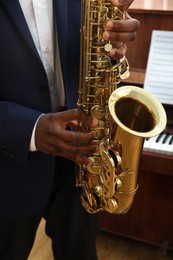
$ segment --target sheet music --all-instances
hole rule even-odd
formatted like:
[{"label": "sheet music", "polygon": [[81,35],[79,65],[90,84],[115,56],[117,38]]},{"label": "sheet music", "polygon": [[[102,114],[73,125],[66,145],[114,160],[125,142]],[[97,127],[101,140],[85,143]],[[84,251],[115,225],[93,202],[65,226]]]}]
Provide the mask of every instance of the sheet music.
[{"label": "sheet music", "polygon": [[152,33],[151,43],[150,48],[147,66],[145,80],[144,84],[144,88],[150,92],[155,95],[162,104],[173,104],[173,31],[166,31],[154,30]]}]

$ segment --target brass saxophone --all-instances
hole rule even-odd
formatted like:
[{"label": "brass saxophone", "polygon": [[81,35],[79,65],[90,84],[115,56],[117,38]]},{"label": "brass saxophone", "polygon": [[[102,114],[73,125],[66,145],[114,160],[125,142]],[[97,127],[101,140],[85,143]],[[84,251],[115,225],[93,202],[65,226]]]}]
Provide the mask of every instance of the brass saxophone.
[{"label": "brass saxophone", "polygon": [[77,165],[76,185],[82,187],[81,201],[85,209],[90,213],[95,213],[103,210],[111,213],[122,214],[127,212],[131,206],[138,187],[137,183],[138,167],[144,140],[144,138],[159,134],[165,128],[166,122],[166,116],[164,108],[154,96],[140,88],[133,86],[126,86],[117,88],[118,83],[129,76],[129,67],[126,57],[118,61],[114,61],[107,55],[111,48],[111,43],[104,40],[102,37],[106,22],[111,19],[124,19],[123,13],[116,7],[111,4],[111,0],[82,0],[81,39],[80,83],[79,90],[78,108],[98,119],[99,124],[95,127],[89,127],[83,124],[79,126],[82,132],[89,132],[92,130],[96,132],[96,138],[94,141],[99,147],[99,151],[88,156],[93,162],[93,166]]}]

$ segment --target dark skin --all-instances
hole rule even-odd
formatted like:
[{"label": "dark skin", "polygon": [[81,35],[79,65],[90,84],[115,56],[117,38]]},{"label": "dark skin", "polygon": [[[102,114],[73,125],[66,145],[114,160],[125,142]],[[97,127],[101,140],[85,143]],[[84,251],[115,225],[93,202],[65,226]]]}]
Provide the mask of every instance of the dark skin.
[{"label": "dark skin", "polygon": [[[88,165],[92,165],[91,160],[86,155],[93,153],[98,150],[98,147],[91,142],[95,139],[95,132],[84,133],[77,131],[78,121],[90,126],[91,125],[97,125],[97,120],[86,114],[82,111],[77,109],[72,109],[67,111],[54,113],[49,113],[41,116],[37,124],[35,134],[35,144],[37,149],[41,152],[54,155],[61,156],[74,161],[80,164]],[[110,40],[113,46],[113,48],[109,54],[109,55],[115,59],[119,59],[123,57],[126,53],[127,49],[125,43],[134,40],[136,37],[136,32],[139,27],[139,21],[130,17],[127,13],[127,9],[131,4],[134,0],[112,0],[112,3],[117,6],[120,10],[124,12],[126,19],[124,20],[112,20],[107,23],[105,32],[103,34],[103,38],[106,40]],[[66,129],[72,126],[76,131],[70,131]]]},{"label": "dark skin", "polygon": [[132,41],[136,39],[137,34],[136,32],[140,25],[139,21],[135,19],[130,17],[127,11],[128,7],[131,5],[134,0],[112,0],[112,4],[113,4],[117,7],[123,12],[125,16],[125,20],[114,20],[108,21],[106,26],[106,30],[103,34],[103,38],[106,40],[110,40],[114,48],[110,51],[109,55],[115,59],[121,59],[126,54],[127,48],[125,44],[125,42],[127,42]]}]

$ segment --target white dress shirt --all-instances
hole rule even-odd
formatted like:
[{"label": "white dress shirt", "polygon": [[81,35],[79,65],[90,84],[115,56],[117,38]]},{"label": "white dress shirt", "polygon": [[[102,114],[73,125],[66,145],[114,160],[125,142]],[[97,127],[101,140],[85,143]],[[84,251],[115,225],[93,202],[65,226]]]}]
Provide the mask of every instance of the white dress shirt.
[{"label": "white dress shirt", "polygon": [[[20,4],[32,37],[35,44],[37,50],[43,63],[43,65],[47,75],[52,105],[52,110],[57,111],[65,106],[65,98],[63,81],[61,67],[60,62],[58,42],[57,34],[55,28],[52,0],[19,0]],[[30,149],[32,151],[36,150],[35,149],[35,126],[32,133]]]},{"label": "white dress shirt", "polygon": [[53,18],[52,1],[48,0],[19,0],[21,6],[27,23],[37,50],[40,56],[42,61],[48,78],[49,84],[53,84],[52,83],[54,72],[54,68],[53,47]]}]

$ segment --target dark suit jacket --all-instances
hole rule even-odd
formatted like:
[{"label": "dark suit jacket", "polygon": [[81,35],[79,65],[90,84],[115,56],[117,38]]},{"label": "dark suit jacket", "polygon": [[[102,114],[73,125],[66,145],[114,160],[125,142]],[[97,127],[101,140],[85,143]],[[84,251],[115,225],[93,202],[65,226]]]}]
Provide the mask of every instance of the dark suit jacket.
[{"label": "dark suit jacket", "polygon": [[[36,212],[44,206],[48,200],[54,175],[55,157],[37,152],[32,153],[28,151],[32,130],[36,120],[39,115],[51,111],[50,98],[48,87],[48,80],[43,66],[33,42],[21,9],[17,0],[0,0],[0,216],[5,216],[28,215]],[[67,108],[73,108],[76,106],[78,85],[79,69],[79,51],[80,29],[80,0],[55,0],[54,3],[59,41],[61,61],[66,94]]]}]

